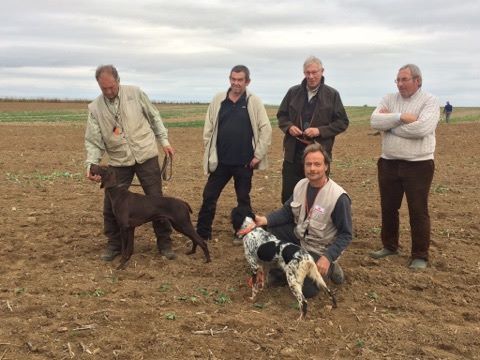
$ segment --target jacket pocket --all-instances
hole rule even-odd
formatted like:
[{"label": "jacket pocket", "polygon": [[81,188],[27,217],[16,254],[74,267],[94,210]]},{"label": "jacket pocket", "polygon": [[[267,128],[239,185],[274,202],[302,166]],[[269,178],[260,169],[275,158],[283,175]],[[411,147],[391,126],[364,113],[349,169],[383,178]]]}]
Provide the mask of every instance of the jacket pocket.
[{"label": "jacket pocket", "polygon": [[310,219],[309,228],[309,235],[311,235],[320,239],[321,239],[325,238],[327,225],[326,223],[314,219]]},{"label": "jacket pocket", "polygon": [[292,201],[290,204],[291,209],[294,219],[294,221],[297,225],[300,216],[301,208],[301,203]]}]

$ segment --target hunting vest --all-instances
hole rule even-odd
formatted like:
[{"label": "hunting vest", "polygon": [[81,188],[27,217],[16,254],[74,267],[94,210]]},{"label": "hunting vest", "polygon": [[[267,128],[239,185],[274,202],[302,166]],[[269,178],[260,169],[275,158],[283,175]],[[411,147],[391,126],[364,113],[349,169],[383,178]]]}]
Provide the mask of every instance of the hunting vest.
[{"label": "hunting vest", "polygon": [[319,191],[311,208],[307,214],[307,189],[309,181],[306,177],[298,182],[294,189],[293,200],[290,204],[296,226],[294,231],[301,244],[307,250],[322,255],[327,247],[335,240],[337,230],[332,221],[331,216],[339,197],[346,192],[343,188],[330,179]]}]

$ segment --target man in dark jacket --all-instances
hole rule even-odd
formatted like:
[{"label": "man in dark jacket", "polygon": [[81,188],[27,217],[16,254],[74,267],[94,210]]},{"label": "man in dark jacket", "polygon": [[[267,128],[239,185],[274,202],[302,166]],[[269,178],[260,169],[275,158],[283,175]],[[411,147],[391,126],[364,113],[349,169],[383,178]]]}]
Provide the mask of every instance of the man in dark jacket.
[{"label": "man in dark jacket", "polygon": [[304,61],[303,69],[305,77],[301,84],[291,87],[282,101],[277,114],[279,128],[285,133],[283,144],[284,148],[284,159],[282,171],[282,194],[281,199],[283,203],[289,199],[297,182],[305,177],[302,158],[305,147],[314,142],[320,143],[331,158],[335,136],[348,128],[349,121],[339,94],[335,89],[324,84],[323,70],[324,70],[322,62],[314,56],[310,56]]}]

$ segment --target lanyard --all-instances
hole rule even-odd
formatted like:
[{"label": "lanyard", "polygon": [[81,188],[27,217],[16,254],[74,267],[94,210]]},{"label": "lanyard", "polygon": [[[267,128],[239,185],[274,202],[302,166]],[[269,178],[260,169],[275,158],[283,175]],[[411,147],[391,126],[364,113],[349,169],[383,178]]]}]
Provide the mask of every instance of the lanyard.
[{"label": "lanyard", "polygon": [[[305,199],[305,209],[306,211],[304,220],[309,219],[310,219],[312,211],[312,208],[315,202],[315,200],[321,188],[318,188],[310,187],[310,185],[309,185],[306,192]],[[309,205],[309,189],[315,189],[314,196],[311,197],[311,203],[312,207],[310,206]]]},{"label": "lanyard", "polygon": [[[118,102],[119,103],[115,104],[115,100],[113,104],[107,101],[104,96],[104,101],[108,111],[113,116],[115,124],[113,128],[113,133],[117,135],[121,134],[123,131],[121,126],[119,122],[120,108],[120,99],[118,96]],[[112,109],[113,106],[114,112]]]}]

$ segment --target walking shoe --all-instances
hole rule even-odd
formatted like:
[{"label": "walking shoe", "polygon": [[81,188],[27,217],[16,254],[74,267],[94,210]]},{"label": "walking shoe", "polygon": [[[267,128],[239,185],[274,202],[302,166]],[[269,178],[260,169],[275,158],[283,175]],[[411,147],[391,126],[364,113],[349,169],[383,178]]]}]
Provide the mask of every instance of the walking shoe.
[{"label": "walking shoe", "polygon": [[302,288],[302,292],[305,298],[308,299],[312,298],[316,296],[317,296],[320,291],[320,290],[311,278],[307,276],[306,278],[305,276],[304,282]]},{"label": "walking shoe", "polygon": [[343,270],[339,264],[336,261],[332,263],[332,271],[331,269],[330,279],[334,284],[339,285],[343,283],[345,279]]},{"label": "walking shoe", "polygon": [[280,287],[285,286],[288,284],[287,279],[285,274],[282,269],[276,268],[272,268],[269,272],[267,276],[268,276],[268,281],[267,279],[268,286],[273,287]]},{"label": "walking shoe", "polygon": [[167,248],[167,249],[160,250],[160,254],[164,256],[169,260],[173,260],[177,257],[175,253],[171,248]]},{"label": "walking shoe", "polygon": [[100,256],[101,260],[108,262],[112,261],[118,256],[121,254],[121,251],[118,249],[110,247],[107,247],[104,251]]},{"label": "walking shoe", "polygon": [[398,251],[394,251],[384,248],[383,248],[380,250],[372,252],[368,255],[371,255],[369,256],[375,259],[380,259],[385,257],[394,255],[398,255]]},{"label": "walking shoe", "polygon": [[423,259],[413,259],[410,264],[409,267],[410,269],[417,270],[422,270],[426,269],[427,265],[427,261]]},{"label": "walking shoe", "polygon": [[234,234],[232,241],[233,245],[236,246],[242,246],[243,244],[243,239],[238,237],[235,235]]}]

